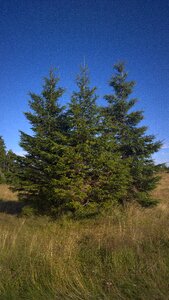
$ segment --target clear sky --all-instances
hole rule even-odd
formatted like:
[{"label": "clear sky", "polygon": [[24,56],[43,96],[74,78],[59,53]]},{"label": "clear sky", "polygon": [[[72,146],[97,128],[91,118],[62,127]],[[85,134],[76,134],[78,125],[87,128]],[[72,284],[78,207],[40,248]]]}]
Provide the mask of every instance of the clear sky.
[{"label": "clear sky", "polygon": [[143,109],[145,118],[144,122],[149,128],[148,133],[153,133],[159,139],[164,141],[163,149],[155,156],[156,162],[169,162],[169,0],[163,0],[0,0],[0,123],[0,134],[4,138],[7,148],[19,153],[23,150],[19,146],[19,130],[29,132],[29,125],[23,114],[28,108],[28,91],[41,92],[42,78],[47,75],[50,68],[54,67],[58,68],[61,79],[60,84],[67,89],[63,102],[67,102],[73,89],[75,89],[75,78],[79,69],[79,65],[83,63],[84,57],[90,69],[91,79],[91,84],[98,86],[99,103],[103,103],[103,95],[111,91],[108,85],[108,81],[111,76],[113,64],[120,60],[126,61],[129,78],[135,80],[137,84],[133,96],[140,100],[134,109]]}]

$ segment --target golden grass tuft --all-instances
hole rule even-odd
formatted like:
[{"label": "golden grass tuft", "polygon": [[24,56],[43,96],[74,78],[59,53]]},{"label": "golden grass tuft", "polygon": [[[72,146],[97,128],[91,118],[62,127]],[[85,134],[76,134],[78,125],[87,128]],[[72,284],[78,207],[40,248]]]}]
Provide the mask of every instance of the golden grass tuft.
[{"label": "golden grass tuft", "polygon": [[153,192],[153,196],[157,198],[162,200],[163,204],[165,201],[169,206],[169,174],[168,172],[164,172],[158,175],[161,177],[160,183],[157,187]]},{"label": "golden grass tuft", "polygon": [[1,200],[5,200],[10,201],[10,200],[14,201],[12,200],[17,200],[17,194],[12,192],[9,187],[8,185],[4,184],[0,184],[0,198]]}]

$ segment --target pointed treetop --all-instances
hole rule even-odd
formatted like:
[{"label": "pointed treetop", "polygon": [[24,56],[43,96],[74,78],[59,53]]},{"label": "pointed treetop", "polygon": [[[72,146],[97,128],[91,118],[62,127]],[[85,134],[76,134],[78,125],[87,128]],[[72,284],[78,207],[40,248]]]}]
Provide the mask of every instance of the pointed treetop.
[{"label": "pointed treetop", "polygon": [[119,62],[119,63],[114,65],[114,70],[116,71],[111,78],[109,84],[114,89],[116,97],[120,100],[122,99],[126,99],[132,92],[133,88],[135,85],[135,81],[126,81],[128,74],[125,70],[125,65],[123,62]]},{"label": "pointed treetop", "polygon": [[90,84],[89,75],[89,70],[87,65],[82,66],[81,64],[80,69],[80,71],[76,78],[76,81],[79,88],[85,88]]}]

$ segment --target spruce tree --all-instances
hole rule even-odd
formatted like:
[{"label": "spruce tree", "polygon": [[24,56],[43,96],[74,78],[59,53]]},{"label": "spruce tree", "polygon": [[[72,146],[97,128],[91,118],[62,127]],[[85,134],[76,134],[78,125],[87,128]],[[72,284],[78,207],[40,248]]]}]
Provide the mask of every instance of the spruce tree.
[{"label": "spruce tree", "polygon": [[152,159],[152,154],[159,150],[161,146],[161,142],[155,140],[155,136],[146,134],[147,128],[146,126],[139,126],[140,121],[144,120],[143,112],[132,110],[138,99],[129,99],[135,85],[135,81],[128,81],[127,78],[128,75],[122,62],[114,66],[114,73],[109,84],[113,89],[113,93],[104,97],[108,103],[108,106],[103,109],[103,115],[107,122],[107,131],[115,137],[117,145],[123,159],[124,160],[128,159],[130,162],[130,173],[132,177],[132,183],[128,191],[128,195],[126,200],[132,199],[136,199],[144,205],[150,205],[151,201],[148,193],[154,188],[158,178],[155,174],[156,172],[156,168]]},{"label": "spruce tree", "polygon": [[71,204],[73,208],[82,212],[86,210],[89,214],[96,212],[108,203],[116,202],[121,196],[125,195],[129,180],[128,173],[127,164],[122,162],[120,155],[116,151],[112,152],[112,147],[116,147],[114,139],[102,135],[102,127],[103,127],[99,108],[96,103],[97,98],[96,94],[96,88],[91,88],[88,71],[88,67],[83,67],[77,79],[77,91],[73,93],[70,105],[69,113],[70,121],[70,140],[74,161],[72,170],[76,184],[76,189],[74,189],[74,195],[76,192],[78,196],[74,198]]},{"label": "spruce tree", "polygon": [[6,148],[5,143],[2,137],[0,137],[0,183],[11,183],[12,180],[14,175],[16,154],[11,150],[8,150],[7,152]]},{"label": "spruce tree", "polygon": [[5,171],[7,183],[12,184],[14,182],[15,182],[16,165],[17,156],[12,150],[8,150],[6,153],[6,157],[5,160],[6,164]]},{"label": "spruce tree", "polygon": [[90,88],[89,83],[88,69],[85,65],[85,67],[81,67],[80,73],[77,77],[77,91],[73,93],[69,107],[68,113],[70,124],[70,144],[72,152],[72,162],[73,162],[71,175],[72,179],[72,192],[74,195],[70,203],[70,207],[75,210],[81,209],[89,204],[89,199],[92,188],[91,181],[91,174],[93,171],[92,162],[94,158],[94,153],[93,153],[96,142],[96,137],[98,129],[98,109],[96,103],[97,96],[95,95],[96,88]]},{"label": "spruce tree", "polygon": [[67,137],[66,133],[67,129],[67,125],[65,120],[64,107],[60,106],[59,101],[64,92],[63,88],[58,87],[59,78],[55,77],[53,72],[51,70],[49,78],[45,78],[45,81],[41,95],[30,93],[30,99],[29,104],[31,111],[25,113],[26,116],[30,123],[33,132],[32,136],[21,131],[21,140],[20,144],[26,153],[23,157],[17,157],[17,182],[15,188],[19,193],[20,199],[27,201],[43,212],[50,211],[53,207],[57,207],[62,204],[62,196],[65,192],[65,186],[67,183],[65,173],[64,157],[66,156],[67,142]]},{"label": "spruce tree", "polygon": [[5,173],[6,167],[6,148],[5,143],[2,137],[0,135],[0,183],[2,183],[6,181]]}]

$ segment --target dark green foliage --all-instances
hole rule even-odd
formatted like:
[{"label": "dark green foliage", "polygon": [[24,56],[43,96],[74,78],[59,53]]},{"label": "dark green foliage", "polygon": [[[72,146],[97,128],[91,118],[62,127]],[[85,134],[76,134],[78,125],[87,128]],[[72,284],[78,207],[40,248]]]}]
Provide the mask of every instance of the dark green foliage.
[{"label": "dark green foliage", "polygon": [[29,104],[32,111],[24,113],[31,124],[32,136],[21,131],[21,140],[20,144],[25,151],[26,156],[17,156],[15,188],[19,193],[21,199],[29,202],[28,205],[32,205],[35,211],[49,213],[55,216],[67,212],[72,213],[77,217],[86,217],[95,215],[103,209],[107,210],[113,205],[130,200],[136,200],[144,206],[148,206],[154,202],[149,198],[148,193],[154,188],[158,178],[154,176],[156,169],[150,156],[161,146],[161,142],[154,142],[154,136],[146,135],[146,127],[138,127],[139,122],[143,119],[142,111],[130,111],[137,101],[133,99],[128,99],[134,86],[134,81],[128,82],[126,73],[123,64],[119,64],[114,67],[116,72],[109,84],[114,88],[114,94],[105,97],[108,103],[108,107],[99,107],[97,103],[96,88],[91,88],[87,67],[82,67],[76,82],[78,88],[72,95],[68,110],[59,105],[59,101],[65,91],[58,86],[58,80],[51,71],[49,78],[45,78],[45,82],[41,95],[30,93],[30,99]]},{"label": "dark green foliage", "polygon": [[6,161],[6,149],[4,141],[2,137],[0,137],[0,183],[1,183],[5,182],[6,178],[5,177],[5,168],[6,164],[5,159]]},{"label": "dark green foliage", "polygon": [[106,95],[105,98],[108,103],[108,107],[103,108],[103,114],[107,121],[107,131],[112,133],[116,140],[116,143],[124,160],[129,159],[130,161],[130,173],[132,177],[132,184],[128,192],[128,198],[136,199],[140,199],[142,194],[145,201],[148,199],[148,192],[154,188],[158,178],[155,175],[156,168],[152,159],[151,156],[154,152],[158,151],[161,146],[161,142],[154,142],[155,137],[152,135],[146,135],[147,127],[144,126],[138,127],[139,122],[144,119],[142,111],[135,111],[131,110],[138,100],[134,99],[128,99],[133,90],[135,84],[134,81],[127,81],[127,73],[122,62],[114,66],[115,72],[110,81],[110,85],[113,89],[114,93],[110,95]]},{"label": "dark green foliage", "polygon": [[10,184],[14,182],[16,178],[15,179],[16,168],[17,170],[16,165],[17,156],[12,150],[8,150],[10,151],[7,151],[6,156],[6,164],[5,171],[7,184],[8,183]]},{"label": "dark green foliage", "polygon": [[11,180],[12,180],[14,169],[15,162],[16,156],[12,151],[13,150],[6,151],[6,148],[5,143],[2,137],[0,137],[0,183],[5,183],[10,181]]},{"label": "dark green foliage", "polygon": [[97,98],[95,94],[96,88],[90,88],[89,85],[88,71],[86,67],[81,68],[81,72],[77,78],[77,91],[73,93],[69,107],[68,116],[69,116],[70,124],[69,143],[71,147],[72,155],[72,160],[73,164],[71,168],[72,188],[72,192],[73,196],[70,205],[72,209],[81,206],[86,206],[89,201],[90,195],[92,188],[92,180],[93,166],[92,162],[94,158],[94,150],[97,145],[97,140],[96,135],[98,131],[98,124],[99,120],[98,109],[96,103]]},{"label": "dark green foliage", "polygon": [[74,185],[72,192],[75,194],[78,190],[78,198],[72,197],[72,201],[70,202],[71,208],[76,210],[81,215],[85,215],[89,212],[93,214],[97,213],[103,207],[112,203],[118,202],[119,199],[125,195],[129,180],[129,175],[127,163],[122,161],[119,153],[117,153],[114,138],[103,135],[102,122],[100,114],[100,110],[97,106],[96,101],[97,98],[95,94],[96,88],[90,88],[89,84],[88,70],[86,67],[81,68],[81,72],[77,79],[78,92],[74,92],[71,100],[69,112],[70,124],[70,141],[74,155],[74,164],[73,168],[74,176],[77,186],[75,190]]},{"label": "dark green foliage", "polygon": [[[31,202],[41,210],[46,211],[51,209],[51,207],[61,205],[60,200],[65,192],[65,185],[67,185],[67,181],[66,177],[64,178],[66,170],[64,160],[68,151],[67,147],[66,132],[66,124],[64,114],[64,107],[61,107],[58,102],[64,91],[63,89],[57,86],[58,82],[58,78],[55,78],[53,72],[50,72],[50,77],[45,79],[45,85],[44,83],[42,94],[38,95],[30,93],[31,100],[29,102],[31,112],[24,113],[30,122],[35,135],[31,136],[21,131],[21,142],[20,144],[26,152],[25,157],[18,157],[18,183],[16,188],[19,192],[21,199],[28,200]],[[57,197],[59,193],[61,197]]]}]

